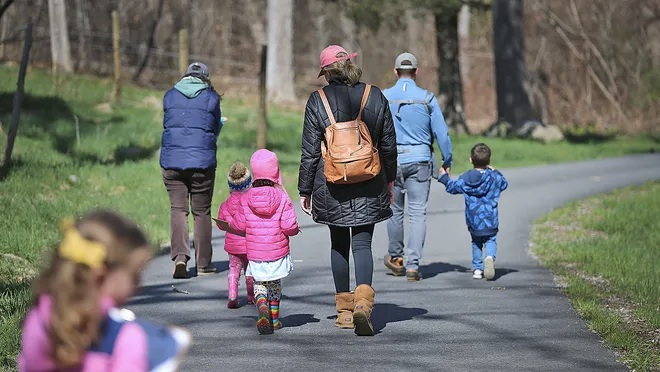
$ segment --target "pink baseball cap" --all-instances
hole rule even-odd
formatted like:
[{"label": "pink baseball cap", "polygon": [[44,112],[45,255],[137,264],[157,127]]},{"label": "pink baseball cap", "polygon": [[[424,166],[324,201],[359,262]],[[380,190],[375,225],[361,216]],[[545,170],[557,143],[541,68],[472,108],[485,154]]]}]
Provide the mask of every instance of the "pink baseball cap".
[{"label": "pink baseball cap", "polygon": [[342,47],[338,45],[330,45],[323,50],[320,55],[320,71],[318,77],[321,77],[323,74],[323,68],[324,68],[338,61],[347,60],[354,58],[358,53],[349,53]]}]

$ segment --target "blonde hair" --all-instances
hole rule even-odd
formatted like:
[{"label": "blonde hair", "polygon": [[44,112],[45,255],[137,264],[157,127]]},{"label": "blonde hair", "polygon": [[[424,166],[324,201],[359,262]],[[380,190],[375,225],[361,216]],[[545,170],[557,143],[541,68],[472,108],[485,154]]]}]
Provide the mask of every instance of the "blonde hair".
[{"label": "blonde hair", "polygon": [[[37,280],[34,292],[35,305],[42,295],[49,295],[52,300],[51,318],[48,332],[51,343],[51,356],[58,368],[67,368],[81,363],[84,353],[99,337],[102,315],[100,307],[100,295],[97,282],[98,274],[90,266],[64,258],[60,255],[60,250],[56,248],[53,253],[50,265]],[[102,267],[108,271],[123,267],[130,262],[132,252],[150,247],[145,235],[134,222],[114,212],[99,210],[89,213],[76,223],[74,227],[84,240],[102,244],[107,250]]]},{"label": "blonde hair", "polygon": [[362,70],[350,60],[343,60],[335,62],[328,66],[323,69],[327,76],[327,81],[337,81],[347,85],[352,86],[356,84],[360,79],[362,74]]}]

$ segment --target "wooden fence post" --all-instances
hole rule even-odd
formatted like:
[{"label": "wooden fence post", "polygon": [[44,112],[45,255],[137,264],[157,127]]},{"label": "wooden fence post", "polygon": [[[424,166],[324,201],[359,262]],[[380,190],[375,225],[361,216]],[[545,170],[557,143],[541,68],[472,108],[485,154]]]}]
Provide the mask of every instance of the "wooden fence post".
[{"label": "wooden fence post", "polygon": [[267,100],[266,79],[267,57],[267,45],[263,45],[261,52],[259,80],[259,113],[256,144],[258,149],[266,148],[267,140],[267,129],[268,125],[267,114]]},{"label": "wooden fence post", "polygon": [[121,70],[120,47],[119,43],[120,39],[119,20],[118,12],[116,10],[112,12],[112,21],[113,43],[114,72],[114,86],[113,93],[112,97],[113,101],[118,102],[121,100]]},{"label": "wooden fence post", "polygon": [[179,61],[180,75],[185,75],[189,62],[189,52],[188,37],[188,33],[187,29],[181,29],[179,32]]},{"label": "wooden fence post", "polygon": [[20,116],[21,106],[24,93],[24,83],[32,41],[32,22],[29,21],[25,31],[25,36],[17,84],[17,89],[13,98],[13,104],[7,143],[3,158],[2,169],[0,169],[0,179],[4,179],[8,175],[11,164],[11,157],[17,132]]}]

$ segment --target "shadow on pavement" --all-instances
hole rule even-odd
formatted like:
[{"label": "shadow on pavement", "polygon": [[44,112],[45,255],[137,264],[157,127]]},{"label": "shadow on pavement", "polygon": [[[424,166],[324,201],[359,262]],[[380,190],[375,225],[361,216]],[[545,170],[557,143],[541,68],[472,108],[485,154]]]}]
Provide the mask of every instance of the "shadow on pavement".
[{"label": "shadow on pavement", "polygon": [[[218,270],[219,271],[215,274],[209,274],[212,275],[217,275],[217,273],[221,273],[229,270],[229,261],[213,261],[212,263]],[[188,279],[191,278],[196,277],[198,276],[197,272],[196,267],[193,263],[191,266],[190,261],[189,262],[187,273]]]},{"label": "shadow on pavement", "polygon": [[321,320],[315,317],[314,318],[314,314],[292,314],[294,315],[289,315],[280,318],[285,327],[297,327],[305,325],[309,323],[317,323]]},{"label": "shadow on pavement", "polygon": [[461,265],[457,265],[449,263],[441,262],[437,262],[426,265],[420,266],[419,270],[425,280],[426,279],[434,277],[439,274],[450,272],[471,272],[471,270]]},{"label": "shadow on pavement", "polygon": [[[280,318],[285,329],[286,328],[290,328],[303,326],[310,323],[317,323],[321,321],[312,314],[293,314],[289,315]],[[257,321],[257,315],[253,316],[242,316],[239,318],[245,319],[249,319],[253,321]]]},{"label": "shadow on pavement", "polygon": [[381,332],[386,326],[389,323],[411,320],[415,317],[423,315],[428,313],[428,310],[421,308],[408,308],[388,303],[380,303],[376,302],[371,317],[372,324],[376,333],[377,334]]},{"label": "shadow on pavement", "polygon": [[501,268],[495,268],[495,275],[492,281],[496,281],[501,277],[511,273],[515,273],[519,271],[515,269]]}]

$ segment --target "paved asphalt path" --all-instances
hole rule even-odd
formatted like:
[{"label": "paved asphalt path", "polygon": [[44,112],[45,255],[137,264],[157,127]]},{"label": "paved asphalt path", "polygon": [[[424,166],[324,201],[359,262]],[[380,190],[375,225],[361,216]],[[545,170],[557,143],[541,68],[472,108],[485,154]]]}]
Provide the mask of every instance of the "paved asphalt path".
[{"label": "paved asphalt path", "polygon": [[[529,252],[529,231],[534,219],[572,200],[653,179],[660,179],[660,154],[645,155],[550,166],[502,170],[510,184],[500,201],[500,232],[495,281],[471,279],[471,252],[463,215],[463,197],[448,195],[440,183],[433,183],[430,200],[427,237],[422,266],[423,281],[409,284],[405,278],[388,275],[383,263],[387,242],[385,222],[377,226],[373,245],[376,304],[372,317],[377,333],[376,337],[356,337],[352,331],[334,328],[334,290],[329,261],[329,234],[325,226],[315,224],[299,210],[298,217],[303,233],[292,239],[293,273],[283,281],[281,316],[286,328],[268,336],[259,336],[255,326],[256,309],[246,305],[245,288],[241,283],[241,308],[232,310],[226,308],[228,260],[223,248],[223,233],[214,231],[214,262],[222,270],[221,274],[175,281],[171,278],[172,264],[167,255],[157,257],[147,270],[142,291],[128,307],[146,318],[187,327],[193,334],[194,344],[181,369],[185,371],[488,371],[626,371],[626,367],[617,362],[615,353],[603,346],[602,340],[588,329],[575,313],[548,271],[540,267]],[[172,284],[189,294],[172,291]]]}]

